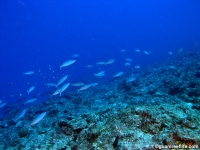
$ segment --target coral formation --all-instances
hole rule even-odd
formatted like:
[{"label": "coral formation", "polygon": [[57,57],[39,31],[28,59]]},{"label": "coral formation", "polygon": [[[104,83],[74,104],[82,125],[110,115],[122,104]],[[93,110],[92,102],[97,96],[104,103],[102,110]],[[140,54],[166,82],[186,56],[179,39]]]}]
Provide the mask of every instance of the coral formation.
[{"label": "coral formation", "polygon": [[[181,144],[187,146],[195,145],[200,147],[200,67],[200,54],[197,52],[188,52],[187,54],[181,55],[162,64],[158,67],[152,66],[140,72],[133,69],[130,74],[137,74],[137,79],[127,84],[126,79],[129,75],[121,77],[115,81],[110,81],[106,83],[79,93],[73,92],[63,93],[61,98],[50,98],[42,103],[40,106],[34,106],[30,107],[28,113],[23,119],[23,123],[20,122],[16,125],[11,121],[15,113],[10,113],[1,121],[0,132],[0,148],[8,150],[14,149],[31,150],[41,149],[58,150],[70,149],[74,150],[78,149],[85,150],[92,149],[96,150],[111,149],[116,149],[120,150],[129,149],[157,149],[152,145],[177,145]],[[47,112],[46,116],[41,122],[34,126],[26,126],[33,118],[36,114],[40,114],[42,112]]]}]

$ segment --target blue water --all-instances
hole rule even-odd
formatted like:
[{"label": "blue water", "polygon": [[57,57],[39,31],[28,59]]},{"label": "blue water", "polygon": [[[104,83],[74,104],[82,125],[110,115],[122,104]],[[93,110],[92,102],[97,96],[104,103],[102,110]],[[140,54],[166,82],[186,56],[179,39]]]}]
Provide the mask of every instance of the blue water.
[{"label": "blue water", "polygon": [[[147,0],[107,1],[109,0],[99,1],[83,0],[75,1],[69,0],[51,1],[10,0],[8,1],[0,1],[0,90],[0,99],[7,103],[8,106],[17,104],[16,100],[23,97],[31,98],[35,94],[42,93],[47,90],[44,84],[49,82],[56,83],[63,76],[69,74],[68,82],[72,83],[76,81],[104,83],[116,73],[120,71],[127,72],[130,68],[134,68],[135,65],[140,65],[141,69],[153,63],[159,63],[166,60],[170,57],[174,57],[179,49],[183,47],[183,52],[191,50],[198,50],[199,46],[194,46],[200,39],[200,1],[196,0],[187,0],[183,1],[177,0],[172,1],[164,0],[163,1],[157,0],[151,1]],[[76,62],[71,66],[64,68],[60,71],[59,66],[67,60],[72,59],[72,54],[80,54]],[[105,66],[96,66],[96,62],[101,61],[107,61],[112,58],[116,59],[114,64]],[[101,70],[106,70],[106,76],[101,79],[94,79],[93,74]],[[126,57],[133,59],[130,67],[124,67]],[[34,75],[28,76],[21,74],[30,70],[35,71]],[[28,96],[27,90],[33,85],[37,88]],[[151,55],[146,55],[141,51],[151,51]],[[85,66],[90,64],[95,66],[92,68],[85,68]],[[37,98],[44,101],[48,96]],[[135,48],[140,49],[140,53],[135,53]],[[75,89],[71,87],[66,90],[70,91]],[[171,55],[167,54],[170,50],[173,54]],[[125,49],[124,53],[120,52],[121,49]],[[22,93],[22,97],[18,96]]]}]

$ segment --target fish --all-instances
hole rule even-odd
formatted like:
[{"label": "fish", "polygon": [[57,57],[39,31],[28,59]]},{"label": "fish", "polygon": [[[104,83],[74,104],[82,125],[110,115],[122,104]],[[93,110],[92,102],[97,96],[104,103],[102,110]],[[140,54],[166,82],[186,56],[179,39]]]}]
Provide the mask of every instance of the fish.
[{"label": "fish", "polygon": [[134,51],[139,53],[141,51],[138,49],[134,49],[136,50]]},{"label": "fish", "polygon": [[84,67],[89,68],[93,67],[93,65],[92,65],[88,65]]},{"label": "fish", "polygon": [[4,103],[0,105],[0,108],[4,107],[6,104],[7,103]]},{"label": "fish", "polygon": [[81,91],[85,90],[91,87],[93,85],[89,84],[86,84],[84,85],[77,90],[78,92]]},{"label": "fish", "polygon": [[58,89],[53,93],[50,95],[53,96],[58,95],[60,92],[60,88]]},{"label": "fish", "polygon": [[136,65],[135,67],[136,69],[140,69],[140,66]]},{"label": "fish", "polygon": [[73,86],[82,86],[86,83],[80,82],[77,82],[69,85]]},{"label": "fish", "polygon": [[38,100],[34,98],[32,99],[27,100],[24,104],[30,103],[35,101]]},{"label": "fish", "polygon": [[30,87],[28,91],[27,92],[29,96],[29,93],[35,89],[35,86],[31,86],[33,87]]},{"label": "fish", "polygon": [[18,120],[24,116],[27,110],[28,109],[24,109],[20,114],[20,115],[14,118],[13,121],[16,122],[18,121],[16,120]]},{"label": "fish", "polygon": [[182,52],[183,48],[182,48],[178,50],[177,53],[178,54]]},{"label": "fish", "polygon": [[125,49],[121,49],[120,52],[125,52]]},{"label": "fish", "polygon": [[148,51],[143,51],[143,53],[147,55],[151,54],[151,51],[147,52]]},{"label": "fish", "polygon": [[172,55],[172,52],[168,52],[169,55]]},{"label": "fish", "polygon": [[101,71],[95,74],[94,72],[94,77],[101,77],[105,76],[105,71]]},{"label": "fish", "polygon": [[90,86],[94,86],[98,85],[98,83],[90,83]]},{"label": "fish", "polygon": [[72,58],[78,58],[80,56],[78,54],[74,54],[73,56],[72,54]]},{"label": "fish", "polygon": [[114,63],[115,59],[110,59],[110,60],[106,62],[106,64],[110,64]]},{"label": "fish", "polygon": [[22,74],[26,75],[31,75],[35,72],[33,71],[28,71]]},{"label": "fish", "polygon": [[30,126],[34,125],[41,121],[44,117],[46,114],[46,112],[44,112],[40,114],[30,123]]},{"label": "fish", "polygon": [[66,67],[76,62],[76,60],[69,60],[65,62],[61,65],[60,66],[60,70],[64,67]]},{"label": "fish", "polygon": [[113,78],[118,77],[124,74],[124,72],[119,72],[113,76]]},{"label": "fish", "polygon": [[128,61],[127,63],[126,61],[125,66],[130,66],[131,65]]},{"label": "fish", "polygon": [[136,80],[136,77],[133,76],[129,78],[126,80],[127,83],[132,82]]},{"label": "fish", "polygon": [[169,66],[169,69],[176,69],[176,67],[174,66]]},{"label": "fish", "polygon": [[53,83],[48,83],[44,85],[49,86],[53,86],[57,87],[57,85]]},{"label": "fish", "polygon": [[59,93],[60,91],[60,97],[62,93],[62,92],[66,90],[70,84],[71,83],[67,83],[65,84],[61,87]]},{"label": "fish", "polygon": [[106,65],[106,62],[102,61],[98,62],[96,62],[96,65]]},{"label": "fish", "polygon": [[60,79],[56,85],[56,87],[63,83],[68,77],[68,75],[64,76]]},{"label": "fish", "polygon": [[126,61],[130,61],[129,62],[133,60],[129,58],[127,58]]}]

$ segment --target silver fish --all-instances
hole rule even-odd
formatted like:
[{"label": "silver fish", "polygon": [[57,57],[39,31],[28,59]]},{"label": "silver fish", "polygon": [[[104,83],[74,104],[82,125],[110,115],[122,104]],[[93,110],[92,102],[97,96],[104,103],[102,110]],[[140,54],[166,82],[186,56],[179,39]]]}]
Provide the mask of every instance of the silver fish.
[{"label": "silver fish", "polygon": [[93,65],[92,65],[88,65],[84,67],[89,68],[93,67]]},{"label": "silver fish", "polygon": [[106,63],[106,64],[110,64],[114,63],[115,59],[111,59],[107,62]]},{"label": "silver fish", "polygon": [[66,90],[70,84],[71,83],[67,83],[63,85],[60,89],[60,95],[61,97],[62,92]]},{"label": "silver fish", "polygon": [[46,112],[44,112],[42,113],[35,118],[31,123],[30,126],[33,125],[37,124],[37,123],[43,119],[46,114]]},{"label": "silver fish", "polygon": [[94,86],[98,85],[98,83],[90,83],[90,86]]},{"label": "silver fish", "polygon": [[121,49],[120,52],[125,52],[125,49]]},{"label": "silver fish", "polygon": [[35,89],[35,86],[31,86],[33,87],[30,87],[28,91],[27,92],[29,96],[29,93]]},{"label": "silver fish", "polygon": [[127,57],[126,61],[132,61],[132,59],[128,58]]},{"label": "silver fish", "polygon": [[38,99],[31,99],[27,100],[24,104],[30,103],[36,101]]},{"label": "silver fish", "polygon": [[118,77],[124,74],[124,72],[119,72],[113,76],[113,78]]},{"label": "silver fish", "polygon": [[136,69],[140,69],[140,66],[136,65],[135,66]]},{"label": "silver fish", "polygon": [[0,108],[4,107],[6,104],[7,103],[4,103],[0,105]]},{"label": "silver fish", "polygon": [[24,116],[27,110],[28,109],[24,109],[20,114],[20,115],[14,118],[13,121],[16,122],[18,121],[16,120],[18,120]]},{"label": "silver fish", "polygon": [[98,62],[96,62],[96,65],[106,65],[106,62],[102,61]]},{"label": "silver fish", "polygon": [[148,51],[143,51],[143,53],[147,55],[151,54],[151,51],[147,52]]},{"label": "silver fish", "polygon": [[136,50],[134,51],[139,53],[141,51],[138,49],[134,49]]},{"label": "silver fish", "polygon": [[48,83],[44,85],[49,86],[53,86],[57,87],[57,85],[53,83]]},{"label": "silver fish", "polygon": [[30,75],[34,73],[34,71],[28,71],[22,74],[26,75]]},{"label": "silver fish", "polygon": [[133,77],[128,78],[126,82],[128,82],[126,83],[132,82],[136,80],[136,77],[132,76]]},{"label": "silver fish", "polygon": [[94,76],[97,77],[101,77],[105,76],[105,71],[101,71],[97,73],[94,73]]},{"label": "silver fish", "polygon": [[60,92],[60,88],[56,90],[52,95],[53,96],[58,95]]},{"label": "silver fish", "polygon": [[64,76],[63,76],[58,82],[56,86],[58,86],[64,82],[68,77],[68,75]]},{"label": "silver fish", "polygon": [[80,89],[76,90],[79,91],[77,92],[85,90],[91,87],[93,85],[89,84],[87,84],[83,85]]},{"label": "silver fish", "polygon": [[73,56],[72,54],[72,58],[78,58],[80,56],[78,54],[74,54]]},{"label": "silver fish", "polygon": [[64,67],[68,66],[74,63],[76,60],[69,60],[65,62],[61,65],[60,66],[60,70]]},{"label": "silver fish", "polygon": [[131,65],[128,61],[127,63],[126,61],[125,66],[130,66]]},{"label": "silver fish", "polygon": [[82,86],[86,83],[81,82],[77,82],[70,85],[74,86]]}]

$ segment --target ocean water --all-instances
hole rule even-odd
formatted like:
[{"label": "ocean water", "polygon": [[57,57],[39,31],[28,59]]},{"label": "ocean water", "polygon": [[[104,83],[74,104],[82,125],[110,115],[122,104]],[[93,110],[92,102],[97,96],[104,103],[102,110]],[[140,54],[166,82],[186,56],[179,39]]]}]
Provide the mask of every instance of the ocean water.
[{"label": "ocean water", "polygon": [[[87,83],[96,82],[103,84],[110,79],[112,79],[113,75],[120,71],[127,72],[138,64],[142,69],[154,64],[159,64],[162,62],[167,61],[170,57],[174,57],[181,48],[183,49],[182,53],[198,49],[194,45],[199,42],[200,36],[200,1],[196,0],[180,1],[179,0],[171,1],[165,0],[161,1],[157,0],[153,1],[145,0],[126,1],[118,0],[107,0],[101,1],[79,0],[75,1],[69,0],[51,1],[10,0],[0,2],[0,90],[0,99],[8,105],[5,107],[12,107],[16,108],[23,107],[23,103],[16,101],[20,99],[27,99],[31,98],[35,95],[49,91],[44,97],[38,97],[38,102],[46,100],[55,89],[45,88],[45,83],[56,83],[63,75],[69,75],[67,82],[74,83],[72,82],[81,81]],[[60,70],[59,65],[70,59],[76,59],[75,63]],[[113,64],[104,66],[97,66],[96,62],[103,61],[107,61],[113,58],[115,61]],[[105,77],[98,79],[94,78],[94,73],[105,70]],[[132,59],[131,66],[127,67],[124,66],[126,57]],[[27,71],[34,71],[35,73],[31,75],[22,75]],[[32,86],[36,87],[28,96],[27,91]],[[79,54],[79,58],[71,58],[75,54]],[[151,52],[150,55],[145,55],[143,51]],[[86,68],[85,65],[93,65],[93,68]],[[75,88],[70,87],[66,90],[75,90]],[[0,108],[1,115],[5,111]],[[135,49],[139,49],[140,53],[135,52]],[[167,53],[172,51],[172,56]],[[126,52],[120,52],[123,48]]]}]

